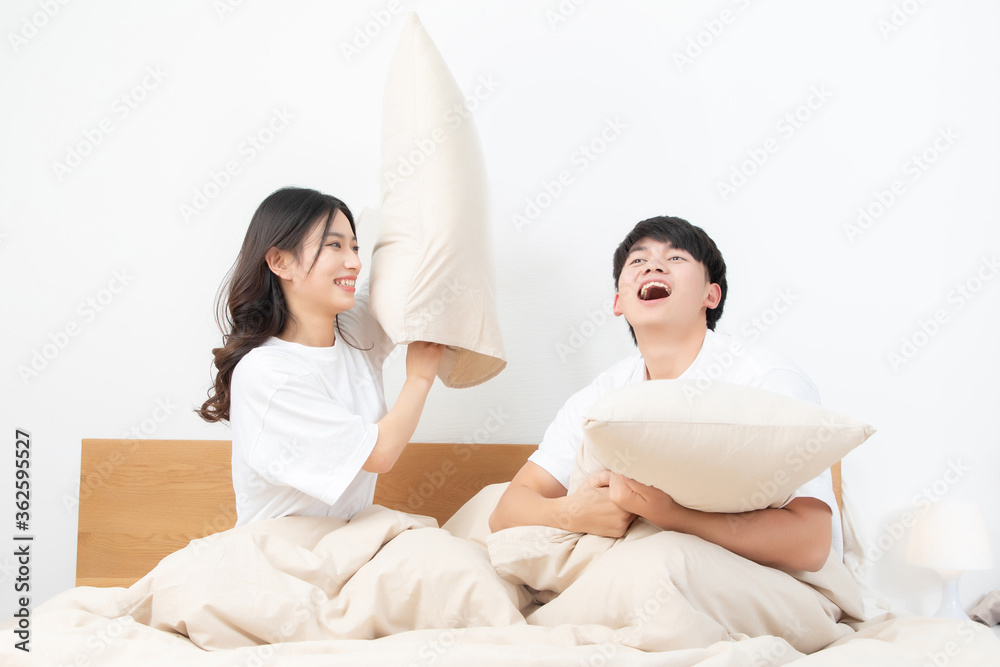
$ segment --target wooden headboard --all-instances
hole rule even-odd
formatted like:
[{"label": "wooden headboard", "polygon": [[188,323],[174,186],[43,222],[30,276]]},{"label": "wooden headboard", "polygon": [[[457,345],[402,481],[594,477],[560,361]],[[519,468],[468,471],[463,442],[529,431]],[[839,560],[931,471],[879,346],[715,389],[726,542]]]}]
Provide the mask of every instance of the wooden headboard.
[{"label": "wooden headboard", "polygon": [[[81,586],[129,586],[150,571],[165,556],[187,545],[191,541],[235,526],[235,500],[231,476],[231,441],[151,440],[112,440],[84,439],[82,444],[76,585]],[[518,444],[451,444],[413,443],[406,448],[391,472],[379,476],[374,502],[392,509],[435,517],[440,525],[485,485],[510,481],[537,446]],[[840,464],[833,469],[836,500],[841,503]]]},{"label": "wooden headboard", "polygon": [[[235,497],[231,481],[231,441],[151,440],[112,440],[84,439],[82,443],[76,585],[81,586],[129,586],[147,573],[165,556],[187,545],[191,540],[231,528],[236,522]],[[489,484],[510,481],[537,446],[533,445],[411,443],[390,472],[379,476],[374,502],[390,508],[435,517],[441,525],[478,491]]]}]

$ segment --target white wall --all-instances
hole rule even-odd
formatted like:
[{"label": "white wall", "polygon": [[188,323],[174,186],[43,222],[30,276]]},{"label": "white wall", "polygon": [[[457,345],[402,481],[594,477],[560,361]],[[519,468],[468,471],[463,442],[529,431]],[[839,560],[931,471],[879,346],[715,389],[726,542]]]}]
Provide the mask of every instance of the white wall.
[{"label": "white wall", "polygon": [[[500,312],[510,364],[496,380],[469,390],[434,389],[416,440],[535,443],[566,397],[632,348],[623,323],[608,317],[611,251],[634,222],[655,214],[678,214],[707,229],[727,255],[731,292],[719,330],[750,333],[785,350],[817,381],[826,406],[873,422],[880,432],[845,460],[844,475],[865,541],[889,547],[872,564],[869,580],[895,603],[928,614],[938,604],[936,576],[905,564],[906,532],[894,529],[906,511],[922,511],[927,498],[977,499],[987,511],[994,550],[1000,558],[997,328],[1000,323],[998,200],[998,6],[985,0],[922,4],[915,0],[875,2],[571,2],[400,0],[344,3],[199,0],[157,3],[8,0],[0,11],[6,41],[0,52],[4,141],[0,166],[0,265],[3,275],[2,430],[0,540],[13,539],[13,448],[16,427],[32,433],[33,604],[73,585],[80,439],[140,433],[159,438],[229,438],[227,427],[202,423],[190,410],[203,399],[210,375],[211,349],[221,341],[213,317],[214,298],[258,202],[285,183],[315,187],[343,197],[357,212],[378,202],[380,105],[384,75],[406,12],[415,9],[477,108],[475,115],[490,169]],[[562,169],[573,181],[525,228],[512,222]],[[998,570],[964,576],[961,595],[967,607],[1000,584]],[[13,610],[14,557],[0,548],[0,617]],[[579,149],[599,137],[608,122],[618,124],[597,159],[581,161]],[[881,216],[849,239],[859,208],[875,208],[889,199]],[[718,189],[741,165],[754,172],[726,198]],[[208,189],[213,196],[199,213],[186,219],[180,208]],[[343,50],[367,27],[375,35],[349,59]],[[388,400],[400,386],[401,363],[389,361]],[[892,364],[906,338],[922,344],[911,358]],[[245,142],[270,126],[277,130],[258,151]],[[54,166],[93,147],[68,174]],[[778,317],[770,308],[783,294],[792,304]],[[491,411],[502,410],[503,424],[487,434]],[[217,175],[231,161],[240,168],[227,182]],[[36,353],[51,357],[26,376]],[[770,150],[762,166],[745,162]]]}]

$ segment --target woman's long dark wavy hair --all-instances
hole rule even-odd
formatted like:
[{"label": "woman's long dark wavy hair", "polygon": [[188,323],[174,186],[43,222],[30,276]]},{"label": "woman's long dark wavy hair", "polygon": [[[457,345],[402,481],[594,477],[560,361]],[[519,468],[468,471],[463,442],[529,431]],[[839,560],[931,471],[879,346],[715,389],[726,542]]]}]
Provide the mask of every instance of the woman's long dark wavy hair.
[{"label": "woman's long dark wavy hair", "polygon": [[264,255],[272,248],[290,251],[298,256],[306,238],[317,220],[323,219],[323,239],[338,211],[344,214],[356,236],[355,220],[347,205],[335,197],[310,189],[287,187],[275,191],[262,202],[253,215],[239,254],[217,298],[216,313],[219,326],[223,333],[223,346],[212,350],[217,373],[208,398],[197,412],[204,420],[211,422],[228,421],[230,416],[230,389],[233,372],[238,362],[250,351],[281,332],[292,317],[277,278],[268,266]]}]

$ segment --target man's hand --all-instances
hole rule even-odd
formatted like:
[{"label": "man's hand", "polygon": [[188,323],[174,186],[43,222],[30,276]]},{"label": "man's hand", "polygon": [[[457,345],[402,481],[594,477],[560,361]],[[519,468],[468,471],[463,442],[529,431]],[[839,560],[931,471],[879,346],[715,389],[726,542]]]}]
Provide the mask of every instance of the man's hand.
[{"label": "man's hand", "polygon": [[645,485],[623,475],[615,473],[609,473],[609,496],[611,501],[624,510],[644,518],[665,530],[672,530],[679,513],[684,510],[666,493],[652,486]]},{"label": "man's hand", "polygon": [[635,516],[614,503],[609,496],[610,472],[597,473],[588,478],[573,494],[567,495],[567,489],[548,472],[533,462],[527,461],[508,485],[489,519],[490,530],[494,532],[515,526],[542,525],[574,532],[590,533],[610,537],[622,537]]},{"label": "man's hand", "polygon": [[635,513],[623,507],[612,499],[610,485],[614,475],[609,470],[591,474],[576,491],[565,498],[565,507],[557,517],[561,527],[567,530],[617,538],[624,534],[635,517]]}]

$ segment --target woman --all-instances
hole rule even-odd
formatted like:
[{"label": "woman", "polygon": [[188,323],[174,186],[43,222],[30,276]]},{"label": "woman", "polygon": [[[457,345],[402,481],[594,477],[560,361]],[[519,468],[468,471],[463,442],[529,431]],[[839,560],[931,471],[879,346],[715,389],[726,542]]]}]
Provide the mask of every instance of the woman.
[{"label": "woman", "polygon": [[268,196],[255,211],[224,295],[227,300],[223,347],[213,350],[217,372],[213,389],[198,413],[208,421],[230,421],[233,445],[232,468],[239,524],[289,515],[328,515],[349,518],[372,503],[377,473],[390,470],[413,434],[440,362],[443,346],[420,342],[408,345],[405,382],[392,410],[385,410],[381,366],[393,345],[368,310],[367,283],[357,281],[361,269],[353,216],[343,201],[310,189],[284,188]]}]

